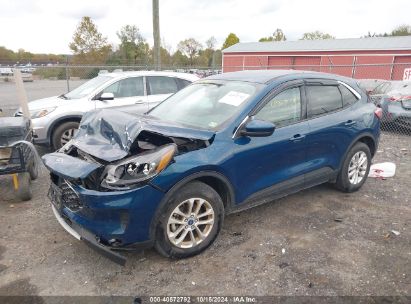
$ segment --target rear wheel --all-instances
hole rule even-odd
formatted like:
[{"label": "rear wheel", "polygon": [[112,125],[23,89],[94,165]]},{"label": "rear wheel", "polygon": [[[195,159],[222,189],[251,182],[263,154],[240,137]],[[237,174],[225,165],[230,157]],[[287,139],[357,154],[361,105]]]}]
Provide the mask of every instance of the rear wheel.
[{"label": "rear wheel", "polygon": [[70,121],[62,124],[57,127],[54,131],[51,139],[54,150],[58,150],[59,149],[72,139],[76,130],[77,130],[79,126],[79,122]]},{"label": "rear wheel", "polygon": [[371,162],[371,155],[369,147],[365,144],[361,142],[357,142],[351,149],[348,153],[344,161],[343,165],[339,174],[337,180],[336,184],[337,188],[345,192],[352,192],[356,191],[361,188],[365,181],[368,176],[370,168]]},{"label": "rear wheel", "polygon": [[183,258],[195,255],[201,252],[211,245],[217,236],[221,228],[224,216],[224,208],[222,200],[216,191],[206,184],[199,182],[191,182],[182,188],[171,198],[159,220],[156,231],[156,238],[155,247],[159,253],[166,257],[179,258]]}]

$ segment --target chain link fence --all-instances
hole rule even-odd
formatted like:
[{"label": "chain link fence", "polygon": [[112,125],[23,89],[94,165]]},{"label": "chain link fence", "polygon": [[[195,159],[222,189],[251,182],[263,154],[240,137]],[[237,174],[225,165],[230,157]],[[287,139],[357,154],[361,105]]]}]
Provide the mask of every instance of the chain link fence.
[{"label": "chain link fence", "polygon": [[[368,92],[371,101],[382,108],[382,132],[405,135],[409,139],[411,135],[411,81],[402,81],[404,69],[411,66],[411,64],[389,64],[383,65],[365,64],[363,65],[330,65],[326,66],[310,65],[304,65],[236,66],[224,67],[224,72],[243,70],[266,70],[285,69],[304,70],[331,73],[355,78],[363,89]],[[33,82],[25,86],[30,100],[66,93],[98,75],[111,72],[124,71],[155,70],[155,66],[141,65],[132,66],[128,65],[113,66],[101,65],[55,65],[51,66],[39,66],[22,69],[24,81]],[[196,74],[200,77],[205,77],[222,72],[222,68],[196,67],[162,67],[161,70]],[[0,82],[13,81],[11,68],[1,67]],[[4,107],[4,100],[0,107]],[[0,91],[0,99],[3,96]]]}]

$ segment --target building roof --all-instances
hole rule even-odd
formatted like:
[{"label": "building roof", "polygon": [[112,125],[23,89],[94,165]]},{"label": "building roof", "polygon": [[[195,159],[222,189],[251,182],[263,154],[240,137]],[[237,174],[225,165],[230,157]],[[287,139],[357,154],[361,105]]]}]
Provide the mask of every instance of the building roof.
[{"label": "building roof", "polygon": [[280,41],[282,42],[256,42],[238,43],[228,48],[223,50],[223,53],[254,52],[283,52],[316,51],[343,51],[384,50],[411,50],[411,36],[397,36],[395,37],[380,37],[360,38],[338,39],[316,40]]}]

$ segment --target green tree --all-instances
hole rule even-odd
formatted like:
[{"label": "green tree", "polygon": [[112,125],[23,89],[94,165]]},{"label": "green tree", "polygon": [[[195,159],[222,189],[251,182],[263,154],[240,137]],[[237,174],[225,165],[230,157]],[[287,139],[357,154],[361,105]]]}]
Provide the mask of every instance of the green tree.
[{"label": "green tree", "polygon": [[273,35],[268,37],[264,37],[260,39],[259,38],[259,42],[263,42],[278,41],[285,41],[286,39],[286,37],[281,29],[276,29],[276,31],[272,34]]},{"label": "green tree", "polygon": [[179,50],[177,50],[172,56],[172,61],[174,65],[174,66],[179,67],[184,67],[189,65],[189,58],[185,55]]},{"label": "green tree", "polygon": [[73,41],[69,44],[69,48],[71,49],[74,54],[75,62],[92,64],[90,63],[103,63],[107,60],[109,55],[111,51],[111,45],[107,42],[107,38],[103,37],[90,17],[85,16],[82,19],[73,35]]},{"label": "green tree", "polygon": [[124,25],[121,29],[117,34],[117,36],[120,40],[120,52],[123,62],[136,64],[137,62],[142,63],[147,63],[148,56],[149,52],[147,49],[146,42],[144,38],[140,33],[139,29],[134,25]]},{"label": "green tree", "polygon": [[16,59],[16,55],[13,51],[2,46],[0,46],[0,62],[10,62],[10,63],[15,61]]},{"label": "green tree", "polygon": [[192,67],[194,60],[194,59],[198,54],[201,49],[202,51],[202,46],[200,42],[199,42],[193,38],[189,38],[179,42],[178,46],[177,47],[180,52],[185,55],[189,58],[190,64]]},{"label": "green tree", "polygon": [[324,33],[317,30],[317,31],[312,32],[308,32],[304,33],[301,39],[299,40],[318,40],[331,39],[335,39],[335,37],[327,33]]},{"label": "green tree", "polygon": [[409,25],[404,24],[399,26],[398,26],[391,32],[391,36],[406,36],[411,35],[411,26]]},{"label": "green tree", "polygon": [[225,40],[223,44],[222,49],[225,49],[235,44],[240,42],[240,40],[235,33],[230,33]]},{"label": "green tree", "polygon": [[16,58],[19,63],[26,63],[31,62],[34,56],[35,55],[31,53],[26,51],[23,49],[19,49],[16,55]]}]

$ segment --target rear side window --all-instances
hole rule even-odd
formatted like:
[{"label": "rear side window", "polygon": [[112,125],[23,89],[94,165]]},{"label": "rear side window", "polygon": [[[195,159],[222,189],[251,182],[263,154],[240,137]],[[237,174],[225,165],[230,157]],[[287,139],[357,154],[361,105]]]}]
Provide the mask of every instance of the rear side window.
[{"label": "rear side window", "polygon": [[158,76],[147,76],[148,90],[148,95],[169,94],[177,92],[178,90],[176,79],[172,77]]},{"label": "rear side window", "polygon": [[342,101],[342,97],[340,91],[337,86],[332,86],[320,85],[312,86],[308,85],[310,86],[306,86],[306,89],[308,100],[307,114],[309,118],[315,117],[321,115],[341,109],[343,105]]},{"label": "rear side window", "polygon": [[358,100],[356,96],[347,88],[343,85],[340,85],[339,87],[342,95],[343,101],[343,107],[345,107],[349,106],[353,104]]}]

